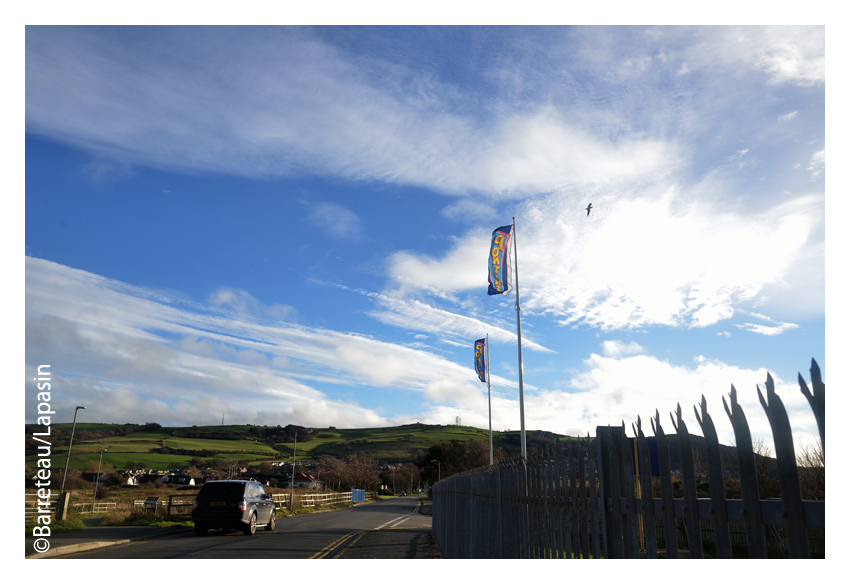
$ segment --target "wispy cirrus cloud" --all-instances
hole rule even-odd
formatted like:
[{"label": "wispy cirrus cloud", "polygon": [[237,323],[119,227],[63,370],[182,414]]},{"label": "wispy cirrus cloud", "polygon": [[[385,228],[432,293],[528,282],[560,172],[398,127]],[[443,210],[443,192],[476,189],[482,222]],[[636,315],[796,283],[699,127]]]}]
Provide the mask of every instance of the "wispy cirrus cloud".
[{"label": "wispy cirrus cloud", "polygon": [[351,210],[339,204],[326,202],[315,203],[303,202],[308,206],[309,211],[305,221],[319,228],[331,238],[349,241],[358,241],[362,236],[364,231],[360,218]]},{"label": "wispy cirrus cloud", "polygon": [[[383,323],[403,329],[426,332],[438,337],[443,342],[457,346],[470,347],[470,339],[480,338],[488,334],[493,341],[499,343],[516,343],[516,329],[507,329],[501,326],[485,322],[481,319],[451,312],[431,305],[425,302],[400,295],[393,295],[356,290],[360,293],[370,298],[380,309],[367,312],[370,316]],[[523,338],[523,347],[543,353],[554,353],[556,352],[536,342],[526,333]],[[338,287],[348,289],[339,284]]]},{"label": "wispy cirrus cloud", "polygon": [[266,306],[245,290],[234,289],[225,287],[217,290],[209,296],[208,302],[213,306],[231,310],[240,317],[245,318],[255,317],[279,320],[291,320],[297,313],[293,307],[281,304]]},{"label": "wispy cirrus cloud", "polygon": [[[265,310],[245,291],[220,290],[211,297],[215,306],[192,303],[43,260],[26,257],[27,332],[27,363],[51,362],[55,372],[84,393],[65,392],[63,399],[90,399],[92,414],[102,418],[143,422],[145,416],[158,416],[156,420],[176,424],[213,423],[225,410],[241,417],[244,423],[276,423],[296,410],[305,416],[302,423],[325,424],[334,419],[351,426],[376,425],[386,420],[383,414],[357,404],[359,400],[370,401],[375,388],[440,395],[433,387],[452,387],[455,395],[478,391],[473,372],[435,354],[377,340],[357,334],[296,325],[278,320],[279,309]],[[316,386],[343,387],[354,396],[354,403],[339,400]],[[136,394],[128,403],[134,407],[122,405],[126,392]],[[215,409],[205,410],[203,404],[216,404]]]},{"label": "wispy cirrus cloud", "polygon": [[821,150],[814,153],[811,158],[808,169],[810,171],[813,178],[817,177],[824,172],[825,166],[825,150]]},{"label": "wispy cirrus cloud", "polygon": [[[240,319],[231,311],[224,312],[42,260],[27,257],[27,379],[35,377],[35,364],[50,361],[56,384],[55,405],[61,421],[69,421],[75,405],[86,404],[91,419],[177,425],[217,423],[223,415],[235,423],[276,424],[292,419],[311,425],[376,426],[409,422],[441,423],[462,414],[464,423],[486,428],[486,395],[470,367],[462,367],[429,352],[378,341],[366,336],[318,328]],[[769,437],[769,427],[751,385],[764,382],[767,371],[742,369],[699,356],[691,366],[674,365],[647,354],[637,342],[603,341],[602,355],[590,354],[563,390],[526,384],[526,425],[580,436],[598,426],[633,421],[638,414],[645,420],[659,408],[663,416],[681,403],[687,414],[703,393],[717,412],[731,382],[737,386],[754,435]],[[515,380],[493,376],[493,422],[496,429],[518,428]],[[359,402],[376,391],[412,391],[423,397],[422,411],[389,415]],[[775,379],[796,431],[812,434],[817,428],[796,385]],[[731,430],[719,414],[716,420],[722,440],[731,441]],[[332,396],[317,386],[344,388],[347,399]]]},{"label": "wispy cirrus cloud", "polygon": [[[100,159],[173,170],[212,171],[254,177],[314,175],[421,185],[444,193],[482,193],[493,197],[520,196],[553,189],[637,179],[669,171],[678,156],[675,145],[652,135],[623,134],[614,139],[593,130],[582,116],[569,116],[547,103],[542,86],[521,108],[506,98],[476,110],[467,105],[482,98],[473,92],[459,93],[459,87],[438,84],[428,72],[417,72],[412,63],[395,63],[388,57],[368,59],[344,52],[307,28],[147,28],[147,40],[107,28],[29,27],[27,33],[27,131],[84,148]],[[506,53],[521,53],[526,42],[519,36]],[[497,61],[485,66],[485,71],[508,65]],[[397,76],[410,82],[397,85]]]}]

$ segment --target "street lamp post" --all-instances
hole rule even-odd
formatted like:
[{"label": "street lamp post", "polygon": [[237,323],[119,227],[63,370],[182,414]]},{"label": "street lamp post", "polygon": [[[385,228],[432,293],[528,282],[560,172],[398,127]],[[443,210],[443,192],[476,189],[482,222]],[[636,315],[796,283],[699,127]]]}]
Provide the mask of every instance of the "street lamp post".
[{"label": "street lamp post", "polygon": [[295,434],[292,463],[292,474],[290,484],[290,495],[289,506],[292,511],[293,507],[293,491],[295,475],[295,459],[297,444],[297,430]]},{"label": "street lamp post", "polygon": [[437,460],[433,460],[430,462],[434,463],[435,461],[438,465],[438,483],[440,480],[441,473],[440,468],[440,462]]},{"label": "street lamp post", "polygon": [[85,406],[77,406],[75,410],[72,428],[72,431],[68,446],[68,451],[66,459],[66,463],[65,468],[63,473],[63,477],[62,486],[60,491],[60,495],[64,493],[65,479],[66,479],[68,466],[71,450],[75,428],[76,418],[78,410],[82,409],[86,409]]},{"label": "street lamp post", "polygon": [[96,497],[102,460],[103,453],[107,451],[107,449],[103,449],[99,451],[100,453],[100,458],[97,473],[95,477],[94,494],[92,508],[92,515],[95,509]]}]

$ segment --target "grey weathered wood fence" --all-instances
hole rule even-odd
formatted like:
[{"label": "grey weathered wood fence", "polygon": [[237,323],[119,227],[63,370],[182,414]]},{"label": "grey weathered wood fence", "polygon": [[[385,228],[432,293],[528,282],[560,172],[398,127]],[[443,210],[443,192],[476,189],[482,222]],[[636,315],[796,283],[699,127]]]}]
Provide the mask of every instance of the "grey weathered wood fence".
[{"label": "grey weathered wood fence", "polygon": [[[691,438],[679,407],[671,417],[674,433],[664,433],[658,411],[651,421],[657,447],[657,465],[660,470],[653,495],[651,452],[639,417],[633,426],[634,442],[628,441],[625,427],[596,427],[596,438],[573,439],[530,455],[525,463],[517,456],[500,461],[496,465],[451,476],[433,486],[433,533],[445,558],[702,558],[707,546],[718,559],[742,555],[753,558],[780,557],[801,558],[822,557],[825,534],[825,501],[802,500],[790,424],[783,405],[768,374],[765,397],[758,389],[759,400],[769,419],[774,441],[781,499],[760,499],[751,434],[734,386],[723,405],[734,429],[741,499],[726,499],[720,444],[704,397],[695,413],[705,439],[704,457],[710,497],[698,498]],[[815,415],[820,435],[820,445],[825,454],[825,388],[818,365],[812,360],[811,374],[812,392],[800,375],[797,380]],[[674,497],[670,446],[677,441],[681,466],[682,496]]]}]

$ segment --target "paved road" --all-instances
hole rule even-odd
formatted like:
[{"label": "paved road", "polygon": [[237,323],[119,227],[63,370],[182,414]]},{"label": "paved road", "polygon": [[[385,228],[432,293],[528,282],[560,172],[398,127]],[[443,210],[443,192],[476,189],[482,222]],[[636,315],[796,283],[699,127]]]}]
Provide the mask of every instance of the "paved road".
[{"label": "paved road", "polygon": [[189,531],[181,531],[170,536],[106,547],[100,549],[62,556],[66,558],[116,559],[213,558],[217,559],[274,558],[300,559],[409,558],[434,558],[439,556],[431,531],[431,516],[416,513],[419,499],[411,497],[400,497],[340,510],[279,519],[274,533],[260,529],[252,538],[236,531],[225,532],[213,531],[200,538]]}]

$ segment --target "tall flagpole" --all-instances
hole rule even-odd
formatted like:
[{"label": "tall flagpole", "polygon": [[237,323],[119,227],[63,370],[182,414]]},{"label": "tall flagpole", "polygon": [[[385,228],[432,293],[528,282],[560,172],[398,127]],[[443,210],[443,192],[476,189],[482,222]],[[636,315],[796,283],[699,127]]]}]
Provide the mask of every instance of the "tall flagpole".
[{"label": "tall flagpole", "polygon": [[489,342],[489,333],[487,333],[485,343],[487,362],[486,368],[488,392],[488,409],[489,431],[489,444],[490,466],[492,467],[494,463],[493,458],[493,445],[492,422],[491,401],[490,378]]},{"label": "tall flagpole", "polygon": [[514,258],[514,266],[516,297],[517,328],[518,350],[519,378],[519,392],[521,425],[521,454],[524,464],[527,460],[526,451],[526,437],[524,411],[523,384],[523,372],[520,315],[520,301],[518,279],[518,262],[516,238],[515,216],[513,222]]}]

